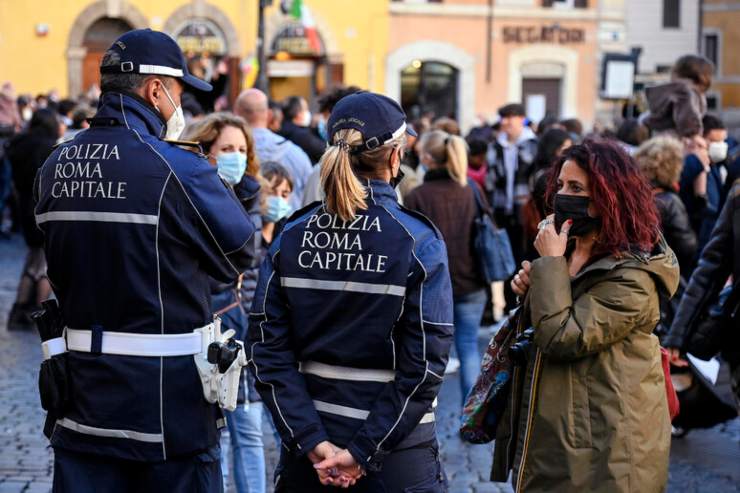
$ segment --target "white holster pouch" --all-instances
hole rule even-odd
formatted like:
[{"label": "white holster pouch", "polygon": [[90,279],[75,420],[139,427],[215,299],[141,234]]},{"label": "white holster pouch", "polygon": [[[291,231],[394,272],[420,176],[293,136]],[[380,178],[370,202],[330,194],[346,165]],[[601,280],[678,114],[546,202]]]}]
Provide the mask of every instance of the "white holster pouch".
[{"label": "white holster pouch", "polygon": [[218,403],[220,407],[228,411],[236,410],[239,382],[243,367],[247,365],[247,360],[243,342],[235,340],[240,348],[235,359],[224,373],[220,372],[217,364],[209,363],[208,358],[208,348],[213,343],[225,343],[234,336],[235,331],[229,330],[221,334],[221,318],[216,318],[213,323],[196,331],[200,331],[202,336],[202,349],[200,353],[193,356],[200,376],[205,399],[211,403]]}]

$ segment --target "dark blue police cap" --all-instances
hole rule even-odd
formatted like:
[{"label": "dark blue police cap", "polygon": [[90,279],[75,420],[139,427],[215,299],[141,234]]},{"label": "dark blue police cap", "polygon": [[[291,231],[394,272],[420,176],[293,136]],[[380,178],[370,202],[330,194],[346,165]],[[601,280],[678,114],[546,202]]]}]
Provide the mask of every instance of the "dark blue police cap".
[{"label": "dark blue police cap", "polygon": [[165,33],[148,29],[139,29],[127,32],[118,38],[111,46],[109,50],[117,53],[120,57],[120,61],[117,65],[101,66],[101,74],[109,74],[113,73],[122,74],[127,73],[159,75],[169,76],[180,79],[182,82],[202,91],[212,91],[212,85],[195,77],[189,73],[184,55],[175,40]]},{"label": "dark blue police cap", "polygon": [[359,148],[360,152],[376,148],[389,142],[405,133],[416,137],[416,132],[406,124],[406,114],[398,103],[389,97],[371,92],[363,91],[343,97],[334,107],[328,122],[329,140],[331,141],[337,131],[345,129],[355,129],[363,135],[363,146]]}]

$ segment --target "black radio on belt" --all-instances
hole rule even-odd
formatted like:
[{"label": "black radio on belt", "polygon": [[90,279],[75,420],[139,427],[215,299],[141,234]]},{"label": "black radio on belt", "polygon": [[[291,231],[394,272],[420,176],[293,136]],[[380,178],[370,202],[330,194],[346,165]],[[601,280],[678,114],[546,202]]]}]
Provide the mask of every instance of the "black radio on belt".
[{"label": "black radio on belt", "polygon": [[207,359],[210,364],[218,364],[219,372],[224,374],[236,359],[239,351],[241,348],[232,337],[225,342],[213,342],[208,346]]}]

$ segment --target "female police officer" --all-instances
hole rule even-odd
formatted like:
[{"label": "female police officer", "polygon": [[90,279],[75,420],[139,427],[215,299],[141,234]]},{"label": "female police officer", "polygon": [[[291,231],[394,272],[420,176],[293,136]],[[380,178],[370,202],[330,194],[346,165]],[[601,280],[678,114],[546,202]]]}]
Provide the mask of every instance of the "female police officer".
[{"label": "female police officer", "polygon": [[249,324],[250,362],[259,388],[283,440],[282,457],[276,473],[276,492],[324,491],[327,485],[350,487],[357,492],[446,491],[445,480],[438,458],[434,411],[452,336],[452,297],[445,245],[438,231],[428,219],[400,207],[390,182],[396,182],[406,133],[414,134],[406,125],[404,112],[396,102],[382,95],[365,92],[344,97],[336,106],[329,119],[330,145],[322,159],[322,182],[327,199],[296,212],[271,247],[260,274]]}]

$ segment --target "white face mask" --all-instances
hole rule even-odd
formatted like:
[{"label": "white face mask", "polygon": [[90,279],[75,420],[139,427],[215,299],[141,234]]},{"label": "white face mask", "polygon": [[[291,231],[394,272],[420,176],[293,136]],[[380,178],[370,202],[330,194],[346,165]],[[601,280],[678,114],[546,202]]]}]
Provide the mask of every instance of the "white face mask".
[{"label": "white face mask", "polygon": [[162,86],[166,95],[175,111],[173,113],[166,123],[166,130],[165,139],[176,140],[178,139],[184,130],[186,125],[184,114],[181,106],[176,106],[164,84]]},{"label": "white face mask", "polygon": [[301,124],[302,126],[306,127],[310,126],[312,120],[312,116],[311,112],[307,110],[303,114],[303,116]]},{"label": "white face mask", "polygon": [[710,159],[713,163],[723,162],[727,157],[728,151],[728,143],[724,142],[711,142],[709,145],[708,152]]}]

